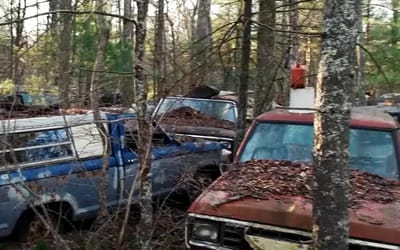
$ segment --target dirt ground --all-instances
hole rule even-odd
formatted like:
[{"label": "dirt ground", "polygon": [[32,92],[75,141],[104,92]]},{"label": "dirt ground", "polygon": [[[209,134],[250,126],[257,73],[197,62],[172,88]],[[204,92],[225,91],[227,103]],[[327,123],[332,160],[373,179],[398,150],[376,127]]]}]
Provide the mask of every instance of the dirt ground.
[{"label": "dirt ground", "polygon": [[[113,221],[100,230],[93,230],[91,221],[79,225],[73,230],[71,230],[65,234],[60,235],[68,247],[73,250],[116,249],[137,249],[136,235],[137,231],[136,227],[138,219],[138,213],[134,209],[130,216],[123,246],[117,245],[119,231],[124,211],[119,212],[119,219],[114,214],[110,221]],[[174,201],[173,200],[162,204],[156,208],[154,216],[155,222],[152,245],[152,249],[174,250],[185,249],[184,240],[185,215],[188,208],[188,203],[186,200]],[[38,250],[46,250],[61,249],[50,236],[43,239],[38,239],[30,243],[18,243],[10,239],[6,239],[0,242],[0,250],[14,250],[18,249],[25,250],[31,249]]]}]

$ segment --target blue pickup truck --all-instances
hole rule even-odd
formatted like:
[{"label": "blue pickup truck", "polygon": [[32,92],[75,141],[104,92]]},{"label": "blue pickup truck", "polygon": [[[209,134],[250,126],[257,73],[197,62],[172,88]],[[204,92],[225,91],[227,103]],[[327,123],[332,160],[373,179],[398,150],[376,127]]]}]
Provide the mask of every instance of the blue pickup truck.
[{"label": "blue pickup truck", "polygon": [[[0,237],[5,237],[14,233],[20,239],[26,239],[31,234],[36,232],[41,222],[35,211],[50,211],[51,219],[59,218],[78,221],[95,217],[99,207],[99,189],[104,147],[92,113],[85,114],[0,120]],[[221,158],[222,144],[204,140],[184,140],[178,141],[159,129],[153,136],[153,144],[151,153],[152,161],[153,195],[158,197],[180,188],[181,176],[212,168],[218,169]],[[111,207],[125,204],[138,169],[138,159],[136,141],[136,127],[132,121],[135,117],[131,114],[116,114],[102,113],[102,121],[106,126],[111,142],[111,152],[109,156],[107,205]]]}]

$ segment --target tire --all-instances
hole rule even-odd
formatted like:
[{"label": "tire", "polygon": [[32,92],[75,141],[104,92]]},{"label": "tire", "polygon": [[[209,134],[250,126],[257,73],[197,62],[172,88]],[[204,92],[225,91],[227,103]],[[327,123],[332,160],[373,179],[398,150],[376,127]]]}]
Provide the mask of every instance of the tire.
[{"label": "tire", "polygon": [[[17,241],[22,242],[26,242],[30,243],[38,241],[47,239],[51,234],[50,230],[43,222],[39,215],[35,213],[32,209],[30,209],[22,214],[18,222],[14,231],[14,236]],[[39,210],[39,212],[43,218],[51,223],[52,227],[56,227],[56,233],[65,233],[67,225],[66,221],[53,211],[47,210],[48,217],[47,219],[43,212]]]}]

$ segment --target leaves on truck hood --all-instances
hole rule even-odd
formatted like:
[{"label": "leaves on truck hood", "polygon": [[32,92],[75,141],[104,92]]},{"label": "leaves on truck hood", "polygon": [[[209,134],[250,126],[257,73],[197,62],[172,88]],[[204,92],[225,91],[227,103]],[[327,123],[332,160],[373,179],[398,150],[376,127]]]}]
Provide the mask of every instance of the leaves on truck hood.
[{"label": "leaves on truck hood", "polygon": [[[296,196],[300,195],[311,201],[312,195],[312,179],[313,177],[312,166],[306,164],[287,161],[254,160],[248,162],[232,164],[232,168],[221,177],[221,181],[210,187],[211,190],[220,191],[224,191],[228,193],[228,198],[217,205],[231,201],[249,197],[257,199],[264,199],[277,198],[282,196]],[[366,201],[371,201],[384,204],[394,202],[400,202],[400,197],[399,192],[396,192],[399,186],[400,182],[386,179],[379,176],[356,170],[351,170],[350,174],[351,194],[350,203],[351,207],[355,207]]]},{"label": "leaves on truck hood", "polygon": [[157,119],[161,119],[160,123],[163,124],[173,125],[190,126],[209,127],[213,127],[229,129],[235,129],[235,123],[227,120],[221,120],[209,115],[203,113],[189,107],[181,107],[168,112],[162,115],[157,116]]}]

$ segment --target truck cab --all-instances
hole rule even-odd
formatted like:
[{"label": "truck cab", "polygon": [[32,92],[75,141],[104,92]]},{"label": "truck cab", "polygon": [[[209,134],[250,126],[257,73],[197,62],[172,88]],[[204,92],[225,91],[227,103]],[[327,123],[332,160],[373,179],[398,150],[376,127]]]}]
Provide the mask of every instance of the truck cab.
[{"label": "truck cab", "polygon": [[[205,190],[191,206],[188,212],[186,231],[186,245],[188,249],[308,249],[311,242],[312,222],[312,205],[311,192],[312,178],[313,122],[314,116],[313,112],[300,113],[285,109],[277,109],[261,115],[254,120],[238,150],[231,168]],[[359,107],[352,110],[350,128],[350,142],[349,149],[350,157],[352,194],[349,220],[350,226],[349,249],[400,249],[400,200],[399,163],[400,143],[399,124],[394,118],[378,109]]]}]

